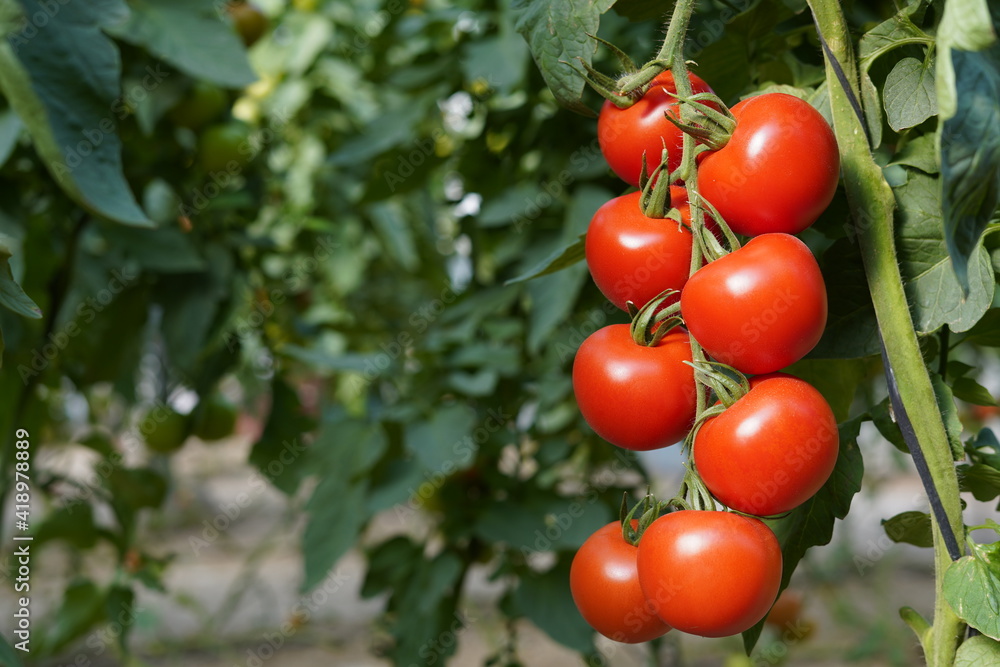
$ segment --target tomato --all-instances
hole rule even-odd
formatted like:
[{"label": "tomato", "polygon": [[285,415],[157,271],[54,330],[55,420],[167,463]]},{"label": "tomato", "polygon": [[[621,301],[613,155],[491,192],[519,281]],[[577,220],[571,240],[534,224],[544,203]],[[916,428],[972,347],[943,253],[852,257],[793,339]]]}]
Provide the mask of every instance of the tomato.
[{"label": "tomato", "polygon": [[235,430],[238,413],[238,408],[220,394],[213,394],[203,399],[203,403],[198,405],[197,416],[194,423],[193,434],[204,441],[215,441],[232,435]]},{"label": "tomato", "polygon": [[205,129],[199,139],[199,159],[202,166],[208,172],[225,172],[234,173],[239,172],[252,156],[253,148],[250,143],[250,127],[243,123],[236,120],[228,123],[214,125]]},{"label": "tomato", "polygon": [[169,113],[169,118],[175,125],[197,130],[218,117],[228,108],[228,99],[225,91],[217,86],[203,81],[195,81],[186,95]]},{"label": "tomato", "polygon": [[839,439],[836,419],[829,405],[820,392],[804,380],[786,374],[771,374],[751,378],[751,390],[722,413],[705,421],[697,433],[693,447],[694,463],[707,488],[724,505],[744,513],[767,516],[784,513],[807,501],[822,487],[833,471],[839,452]]},{"label": "tomato", "polygon": [[[605,296],[618,307],[625,310],[627,301],[631,300],[640,308],[667,288],[680,290],[688,279],[692,249],[692,236],[690,229],[670,219],[657,219],[644,216],[639,203],[641,192],[635,192],[611,200],[599,208],[592,219],[586,235],[586,260],[594,281]],[[678,209],[685,224],[690,225],[690,212],[685,189],[671,185],[672,204]]]},{"label": "tomato", "polygon": [[690,278],[681,295],[681,311],[689,331],[712,357],[745,373],[758,374],[773,372],[801,359],[817,344],[822,335],[827,319],[827,294],[821,271],[809,248],[796,237],[786,234],[765,234],[752,239],[742,248],[703,267]]},{"label": "tomato", "polygon": [[267,30],[268,20],[259,7],[252,3],[241,0],[232,0],[225,6],[236,30],[247,47],[251,46],[259,40]]},{"label": "tomato", "polygon": [[583,618],[596,630],[610,639],[625,643],[641,643],[661,636],[671,629],[647,603],[639,584],[636,566],[637,548],[626,541],[622,534],[622,524],[616,521],[601,528],[587,539],[574,556],[570,573],[570,588],[575,603]]},{"label": "tomato", "polygon": [[139,424],[139,429],[145,440],[147,446],[150,450],[164,454],[173,452],[181,448],[185,443],[190,432],[190,421],[188,416],[180,414],[170,408],[161,410],[152,410],[144,415]]},{"label": "tomato", "polygon": [[683,362],[692,360],[688,335],[676,330],[663,337],[655,347],[641,346],[632,340],[628,324],[615,324],[600,329],[587,338],[577,352],[572,373],[573,388],[582,415],[595,432],[611,443],[626,449],[642,451],[665,447],[683,439],[693,423],[696,409],[696,390],[692,368]]},{"label": "tomato", "polygon": [[798,233],[812,224],[832,200],[839,178],[839,154],[835,136],[823,116],[808,103],[796,97],[781,93],[769,93],[751,97],[738,103],[731,110],[738,124],[730,140],[722,149],[701,154],[698,176],[699,191],[718,211],[734,232],[751,236],[772,232]]},{"label": "tomato", "polygon": [[655,520],[643,534],[639,542],[637,562],[639,581],[644,595],[655,607],[660,618],[676,630],[707,637],[719,637],[737,634],[753,626],[765,616],[778,594],[782,571],[782,557],[778,541],[770,529],[760,520],[728,512],[683,510],[665,515]]},{"label": "tomato", "polygon": [[[599,114],[597,129],[599,142],[602,153],[614,172],[626,182],[634,186],[639,184],[644,151],[649,173],[659,164],[664,140],[668,151],[668,167],[672,171],[680,165],[682,153],[683,133],[664,116],[666,112],[679,119],[680,115],[677,100],[669,95],[676,92],[673,75],[670,71],[665,71],[653,79],[649,88],[639,100],[629,107],[622,109],[606,100]],[[707,83],[694,74],[688,73],[693,93],[713,92]]]}]

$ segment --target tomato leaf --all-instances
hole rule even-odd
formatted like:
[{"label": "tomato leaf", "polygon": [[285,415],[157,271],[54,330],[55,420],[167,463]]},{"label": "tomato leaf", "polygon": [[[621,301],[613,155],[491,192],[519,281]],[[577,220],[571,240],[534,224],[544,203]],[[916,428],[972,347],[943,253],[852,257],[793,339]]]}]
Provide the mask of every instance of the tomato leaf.
[{"label": "tomato leaf", "polygon": [[937,113],[937,107],[934,86],[933,61],[929,62],[910,57],[906,57],[897,62],[886,78],[883,91],[887,121],[892,129],[899,133],[904,129],[916,126]]},{"label": "tomato leaf", "polygon": [[285,452],[299,453],[303,442],[303,436],[315,427],[315,420],[306,414],[295,390],[279,376],[271,384],[272,406],[260,439],[254,444],[249,457],[249,463],[257,468],[275,487],[289,495],[294,493],[306,472],[302,465],[295,465],[300,459],[294,458],[291,464],[276,465],[275,461],[281,462],[281,456],[289,457]]},{"label": "tomato leaf", "polygon": [[33,652],[54,655],[62,648],[85,633],[104,618],[104,597],[95,583],[88,579],[76,578],[66,587],[58,611],[38,642],[42,647],[32,646]]},{"label": "tomato leaf", "polygon": [[997,402],[987,389],[974,379],[967,377],[961,377],[954,380],[952,384],[952,390],[955,397],[968,403],[984,406],[996,406]]},{"label": "tomato leaf", "polygon": [[601,16],[613,5],[615,0],[591,0],[583,3],[578,0],[513,0],[511,5],[516,21],[515,28],[527,41],[535,61],[558,103],[578,113],[591,116],[595,114],[581,101],[585,82],[573,67],[579,67],[579,59],[588,64],[592,63],[597,44],[589,35],[597,35]]},{"label": "tomato leaf", "polygon": [[4,165],[17,146],[18,141],[24,128],[23,123],[13,110],[8,109],[0,113],[0,168]]},{"label": "tomato leaf", "polygon": [[935,145],[936,137],[932,134],[925,134],[908,141],[904,146],[894,157],[890,165],[903,165],[913,167],[927,174],[936,174],[940,171]]},{"label": "tomato leaf", "polygon": [[199,0],[137,0],[130,3],[129,20],[110,27],[111,34],[129,43],[140,46],[194,78],[210,81],[225,87],[242,88],[254,82],[256,77],[248,61],[246,51],[233,27],[223,19],[219,10],[220,5]]},{"label": "tomato leaf", "polygon": [[521,577],[520,582],[513,596],[513,601],[518,611],[558,642],[581,653],[593,652],[593,631],[581,617],[573,600],[569,584],[569,572],[573,554],[569,552],[562,552],[556,566],[543,573],[530,573]]},{"label": "tomato leaf", "polygon": [[516,277],[506,281],[506,285],[527,281],[532,279],[551,274],[574,265],[585,259],[585,234],[581,234],[576,240],[554,251],[547,257],[529,270]]},{"label": "tomato leaf", "polygon": [[967,639],[960,645],[957,651],[953,667],[982,667],[986,665],[1000,665],[1000,643],[986,636],[978,635]]},{"label": "tomato leaf", "polygon": [[421,420],[407,425],[405,432],[406,447],[427,471],[440,471],[447,467],[454,471],[464,469],[472,463],[478,446],[471,436],[477,421],[477,414],[466,405],[451,405],[438,410],[426,421]]},{"label": "tomato leaf", "polygon": [[[839,424],[840,440],[840,454],[831,477],[815,496],[783,517],[767,522],[775,533],[782,547],[783,565],[781,589],[786,588],[798,564],[809,548],[828,544],[832,537],[835,520],[846,517],[854,495],[860,490],[864,466],[857,440],[864,415]],[[764,620],[743,633],[744,648],[749,655],[760,636]]]},{"label": "tomato leaf", "polygon": [[614,11],[618,14],[627,18],[632,22],[649,21],[655,20],[664,23],[668,17],[674,2],[659,0],[617,0],[614,4]]},{"label": "tomato leaf", "polygon": [[0,236],[0,304],[20,315],[33,319],[41,319],[42,311],[15,280],[9,261],[12,255],[8,247]]},{"label": "tomato leaf", "polygon": [[908,511],[899,514],[887,520],[882,520],[882,525],[887,535],[893,542],[910,544],[920,547],[933,547],[933,539],[930,515],[924,512],[914,511]]},{"label": "tomato leaf", "polygon": [[943,593],[945,598],[959,617],[984,635],[995,640],[1000,639],[1000,575],[1000,543],[986,545],[970,544],[970,555],[965,556],[952,563],[945,572],[943,583]]},{"label": "tomato leaf", "polygon": [[1000,308],[995,308],[987,311],[983,316],[972,328],[967,331],[966,335],[963,339],[963,342],[967,342],[977,345],[988,347],[1000,347]]},{"label": "tomato leaf", "polygon": [[951,387],[946,382],[940,375],[933,372],[930,376],[953,456],[956,461],[964,459],[964,450],[961,440],[961,434],[964,428],[960,420]]},{"label": "tomato leaf", "polygon": [[862,36],[860,40],[858,53],[861,60],[863,68],[867,71],[872,61],[891,50],[909,44],[929,43],[932,39],[914,24],[907,9],[903,11],[877,25]]},{"label": "tomato leaf", "polygon": [[121,161],[121,142],[117,133],[113,110],[120,95],[121,59],[115,44],[102,32],[102,28],[123,19],[127,12],[126,5],[119,0],[96,3],[66,3],[52,15],[36,0],[19,0],[26,14],[46,16],[48,20],[40,26],[25,22],[39,33],[29,40],[21,31],[0,42],[0,90],[26,126],[43,161],[63,190],[83,207],[99,215],[124,224],[150,227],[152,223],[139,206],[124,177]]},{"label": "tomato leaf", "polygon": [[[880,351],[877,321],[858,246],[849,238],[841,238],[834,242],[822,255],[821,266],[825,282],[828,287],[828,319],[822,338],[806,358],[829,359],[854,358],[875,355]],[[849,233],[853,234],[853,227],[849,227]]]},{"label": "tomato leaf", "polygon": [[870,144],[873,148],[877,148],[881,145],[883,130],[883,123],[882,108],[879,93],[868,72],[862,69],[860,73],[860,89],[865,121],[869,135]]},{"label": "tomato leaf", "polygon": [[976,246],[969,268],[967,296],[958,279],[944,241],[943,222],[941,216],[941,192],[936,179],[917,171],[909,171],[906,183],[893,189],[898,205],[896,231],[901,271],[907,296],[913,311],[914,325],[919,332],[930,333],[947,324],[955,333],[971,329],[991,305],[995,288],[994,274],[988,253],[979,242]]},{"label": "tomato leaf", "polygon": [[955,70],[955,85],[962,102],[951,117],[946,119],[941,126],[941,203],[944,220],[944,235],[958,280],[968,293],[974,286],[980,238],[1000,202],[1000,106],[995,102],[1000,96],[1000,43],[986,51],[974,53],[955,51],[951,55]]},{"label": "tomato leaf", "polygon": [[964,464],[957,467],[957,472],[959,479],[961,491],[971,492],[976,499],[984,502],[993,500],[1000,495],[1000,471],[984,463],[975,463],[970,465]]}]

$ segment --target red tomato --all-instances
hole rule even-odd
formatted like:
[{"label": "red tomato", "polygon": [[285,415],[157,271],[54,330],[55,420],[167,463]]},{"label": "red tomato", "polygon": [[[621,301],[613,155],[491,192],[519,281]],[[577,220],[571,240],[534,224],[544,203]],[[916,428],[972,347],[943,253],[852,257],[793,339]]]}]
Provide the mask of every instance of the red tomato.
[{"label": "red tomato", "polygon": [[[670,630],[646,601],[639,584],[636,566],[637,548],[624,540],[621,522],[613,522],[598,530],[587,539],[574,556],[570,573],[570,587],[574,601],[583,618],[596,630],[610,639],[625,643],[641,643],[661,636]],[[633,527],[639,522],[633,520]]]},{"label": "red tomato", "polygon": [[702,154],[698,174],[699,191],[718,211],[734,232],[751,236],[772,232],[798,233],[812,224],[829,204],[835,192],[839,175],[839,154],[835,136],[823,116],[808,103],[796,97],[781,93],[769,93],[751,97],[736,104],[731,110],[738,124],[729,142],[719,150]]},{"label": "red tomato", "polygon": [[632,300],[638,307],[642,307],[665,289],[681,289],[688,279],[692,249],[692,235],[690,231],[690,209],[685,188],[671,185],[672,205],[679,209],[684,227],[670,219],[656,219],[645,216],[640,207],[641,192],[637,192],[614,198],[598,209],[591,221],[586,238],[586,259],[593,279],[604,295],[619,308],[626,310],[626,301]]},{"label": "red tomato", "polygon": [[765,616],[778,594],[782,571],[782,557],[778,541],[770,529],[760,520],[728,512],[685,510],[664,515],[651,524],[639,541],[637,564],[640,585],[644,594],[667,624],[680,631],[707,637],[719,637],[737,634],[753,626]]},{"label": "red tomato", "polygon": [[817,344],[822,335],[827,320],[827,297],[823,277],[816,261],[808,247],[796,237],[786,234],[766,234],[752,239],[742,248],[703,267],[690,278],[681,295],[681,310],[688,330],[712,357],[745,373],[758,374],[773,372],[801,359]]},{"label": "red tomato", "polygon": [[[667,112],[676,118],[680,117],[677,100],[669,96],[676,93],[673,75],[670,71],[665,71],[652,80],[650,87],[641,99],[623,110],[606,100],[599,114],[597,129],[599,142],[602,153],[614,172],[627,183],[638,187],[644,151],[649,173],[659,164],[664,141],[669,152],[668,165],[671,172],[681,164],[683,133],[664,116]],[[689,74],[693,94],[712,92],[707,83],[694,74]]]},{"label": "red tomato", "polygon": [[769,374],[750,379],[751,390],[720,415],[707,420],[698,431],[693,446],[694,463],[707,488],[724,505],[741,512],[764,516],[777,515],[791,510],[811,498],[828,479],[836,463],[839,450],[839,439],[836,419],[828,403],[819,391],[803,380],[784,374]]},{"label": "red tomato", "polygon": [[632,340],[628,324],[615,324],[600,329],[587,338],[578,350],[573,367],[573,388],[582,415],[595,432],[611,443],[626,449],[642,451],[665,447],[683,439],[693,423],[696,409],[696,390],[692,368],[683,362],[692,360],[688,335],[676,330],[668,334],[654,347],[641,346]]}]

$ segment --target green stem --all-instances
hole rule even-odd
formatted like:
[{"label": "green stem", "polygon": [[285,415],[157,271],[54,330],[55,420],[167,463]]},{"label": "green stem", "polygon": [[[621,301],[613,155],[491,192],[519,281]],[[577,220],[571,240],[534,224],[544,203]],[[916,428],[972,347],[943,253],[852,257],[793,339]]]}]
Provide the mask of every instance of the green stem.
[{"label": "green stem", "polygon": [[[926,461],[934,492],[939,496],[948,524],[956,536],[964,534],[958,483],[947,435],[928,372],[922,357],[907,302],[898,265],[893,233],[894,196],[880,169],[873,159],[863,124],[851,102],[860,98],[856,64],[850,35],[839,4],[830,0],[808,0],[821,34],[829,49],[826,65],[833,113],[834,127],[840,150],[844,182],[879,326],[885,343],[886,372],[894,375],[902,404],[910,418],[918,447]],[[920,638],[930,667],[951,666],[965,626],[942,596],[943,574],[951,562],[937,518],[933,517],[937,593],[933,626]],[[830,58],[836,59],[847,79],[845,89]]]}]

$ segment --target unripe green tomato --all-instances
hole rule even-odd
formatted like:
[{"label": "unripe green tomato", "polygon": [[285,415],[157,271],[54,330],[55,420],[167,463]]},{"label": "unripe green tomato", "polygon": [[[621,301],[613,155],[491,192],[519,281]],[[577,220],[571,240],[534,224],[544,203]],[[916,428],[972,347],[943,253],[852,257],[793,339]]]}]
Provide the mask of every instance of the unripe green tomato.
[{"label": "unripe green tomato", "polygon": [[228,98],[224,90],[210,83],[202,81],[195,81],[186,95],[177,105],[170,110],[168,117],[177,126],[198,130],[217,118],[228,108]]},{"label": "unripe green tomato", "polygon": [[251,131],[249,126],[239,121],[233,121],[215,125],[206,128],[200,135],[198,148],[200,165],[208,172],[229,172],[234,174],[247,164],[252,156],[252,148],[249,141]]},{"label": "unripe green tomato", "polygon": [[261,38],[268,28],[268,20],[259,7],[252,3],[237,0],[228,2],[226,8],[238,33],[246,46],[250,47]]},{"label": "unripe green tomato", "polygon": [[185,442],[190,432],[190,421],[188,417],[170,409],[164,410],[156,409],[146,413],[140,422],[139,428],[149,449],[156,452],[165,454],[173,452],[181,448]]},{"label": "unripe green tomato", "polygon": [[234,432],[238,415],[238,408],[219,394],[213,394],[203,399],[203,405],[199,405],[198,411],[194,425],[193,434],[204,441],[214,441],[230,436]]}]

